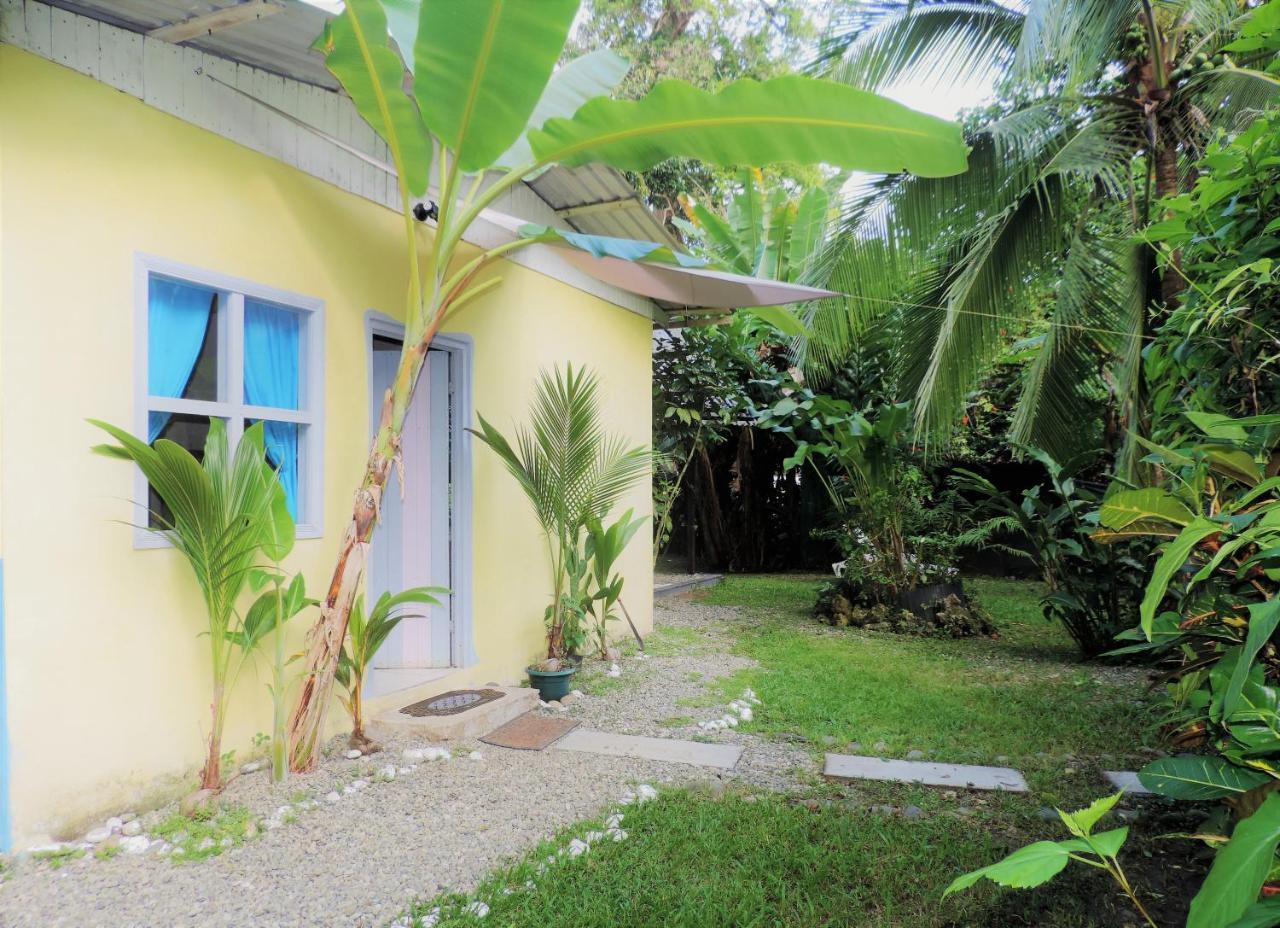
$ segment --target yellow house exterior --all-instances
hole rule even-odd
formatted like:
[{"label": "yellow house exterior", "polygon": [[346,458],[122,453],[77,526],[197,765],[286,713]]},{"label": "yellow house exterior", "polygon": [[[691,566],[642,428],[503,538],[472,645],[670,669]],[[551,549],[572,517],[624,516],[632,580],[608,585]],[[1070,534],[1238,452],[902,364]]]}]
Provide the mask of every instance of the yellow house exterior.
[{"label": "yellow house exterior", "polygon": [[[367,452],[370,424],[369,313],[400,316],[405,276],[400,218],[385,206],[323,178],[179,118],[47,55],[0,43],[0,554],[3,558],[3,685],[1,803],[9,817],[0,839],[13,849],[76,834],[93,818],[189,791],[203,758],[211,685],[203,606],[186,564],[170,549],[139,546],[133,527],[137,486],[131,466],[89,452],[103,437],[88,418],[132,427],[139,409],[138,268],[148,258],[303,297],[322,307],[321,440],[316,537],[301,539],[286,566],[305,575],[312,592],[325,586]],[[607,421],[636,445],[650,437],[650,318],[546,271],[507,262],[500,268],[501,284],[449,321],[447,332],[469,339],[470,403],[504,430],[523,420],[539,369],[565,361],[592,366],[601,376]],[[477,442],[469,452],[471,511],[456,513],[469,534],[469,616],[472,655],[429,683],[376,700],[371,712],[463,684],[516,683],[543,640],[541,613],[550,593],[546,549],[524,497],[495,457]],[[265,664],[242,673],[231,700],[224,747],[247,759],[256,734],[271,729]],[[651,626],[651,566],[642,535],[624,555],[628,607],[642,633]],[[624,503],[649,516],[649,488],[641,486]],[[345,729],[346,715],[336,704],[329,716],[333,734]],[[295,651],[315,612],[294,623]]]}]

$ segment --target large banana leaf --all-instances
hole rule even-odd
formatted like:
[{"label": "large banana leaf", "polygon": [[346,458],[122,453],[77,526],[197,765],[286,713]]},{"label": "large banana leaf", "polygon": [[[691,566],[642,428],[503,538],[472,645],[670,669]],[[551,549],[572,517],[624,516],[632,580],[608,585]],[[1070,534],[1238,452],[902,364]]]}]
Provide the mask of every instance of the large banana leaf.
[{"label": "large banana leaf", "polygon": [[456,0],[424,3],[414,49],[414,90],[429,129],[457,155],[459,167],[466,173],[488,168],[525,130],[563,48],[579,4],[577,0]]},{"label": "large banana leaf", "polygon": [[325,55],[325,64],[342,84],[362,117],[387,142],[397,169],[413,197],[425,193],[432,158],[432,142],[415,101],[403,91],[404,65],[400,56],[388,42],[388,18],[379,0],[348,0],[342,13],[328,21],[315,46]]},{"label": "large banana leaf", "polygon": [[635,102],[600,98],[589,101],[570,119],[553,119],[528,137],[538,161],[573,166],[600,161],[623,170],[643,171],[672,156],[691,157],[719,165],[764,164],[777,162],[826,163],[851,169],[883,173],[906,171],[925,176],[948,176],[965,171],[967,154],[959,126],[866,92],[824,80],[787,75],[764,82],[740,80],[713,94],[680,81],[662,81],[645,97]]},{"label": "large banana leaf", "polygon": [[1184,801],[1205,801],[1240,795],[1267,782],[1269,778],[1263,773],[1236,765],[1219,756],[1209,755],[1186,755],[1160,758],[1145,766],[1138,775],[1142,785],[1152,792],[1164,797]]},{"label": "large banana leaf", "polygon": [[[594,97],[610,95],[631,68],[629,62],[609,49],[602,48],[573,60],[558,69],[552,76],[528,121],[527,131],[538,128],[551,118],[569,118],[586,102]],[[509,168],[517,168],[531,163],[535,160],[526,135],[522,133],[509,149],[496,159],[496,165]]]}]

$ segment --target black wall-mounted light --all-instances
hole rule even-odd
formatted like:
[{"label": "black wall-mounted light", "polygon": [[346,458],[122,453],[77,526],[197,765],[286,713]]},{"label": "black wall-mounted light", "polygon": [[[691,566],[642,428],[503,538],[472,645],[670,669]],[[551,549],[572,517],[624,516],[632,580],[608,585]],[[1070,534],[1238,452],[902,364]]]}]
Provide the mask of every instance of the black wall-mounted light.
[{"label": "black wall-mounted light", "polygon": [[429,201],[429,206],[420,202],[414,205],[412,212],[415,219],[420,222],[425,222],[428,220],[437,221],[439,213],[437,203],[433,201]]}]

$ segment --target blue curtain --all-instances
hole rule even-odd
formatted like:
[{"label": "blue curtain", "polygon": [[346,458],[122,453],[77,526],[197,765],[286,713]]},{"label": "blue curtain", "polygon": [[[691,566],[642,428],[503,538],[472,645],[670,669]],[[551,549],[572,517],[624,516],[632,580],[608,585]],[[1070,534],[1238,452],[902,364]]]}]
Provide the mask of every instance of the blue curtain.
[{"label": "blue curtain", "polygon": [[[299,404],[300,342],[300,317],[293,312],[246,300],[244,316],[244,370],[246,402],[251,405],[296,410]],[[298,425],[290,423],[268,421],[264,424],[264,440],[267,454],[273,466],[278,469],[291,514],[298,518]]]},{"label": "blue curtain", "polygon": [[[181,397],[190,379],[204,342],[211,314],[213,295],[210,291],[157,278],[149,280],[148,295],[148,390],[151,396]],[[170,419],[169,413],[151,412],[148,418],[148,442],[154,442]]]}]

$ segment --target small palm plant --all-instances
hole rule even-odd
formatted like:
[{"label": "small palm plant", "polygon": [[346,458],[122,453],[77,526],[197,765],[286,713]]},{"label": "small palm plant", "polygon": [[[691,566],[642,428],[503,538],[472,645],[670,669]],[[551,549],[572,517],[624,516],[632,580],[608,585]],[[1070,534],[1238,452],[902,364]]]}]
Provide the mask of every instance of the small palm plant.
[{"label": "small palm plant", "polygon": [[365,734],[362,695],[365,678],[372,659],[399,623],[413,614],[397,611],[406,604],[440,605],[436,596],[449,593],[444,587],[414,587],[395,595],[385,592],[376,601],[373,609],[366,616],[363,593],[356,597],[349,620],[347,639],[343,644],[335,679],[346,693],[339,697],[351,716],[353,725],[349,745],[369,754],[377,748]]},{"label": "small palm plant", "polygon": [[261,422],[246,429],[233,455],[230,450],[224,421],[211,418],[202,461],[178,444],[163,438],[150,445],[122,429],[97,420],[89,420],[110,435],[120,444],[95,446],[94,451],[109,457],[135,462],[170,512],[152,512],[156,533],[166,538],[188,562],[202,593],[207,613],[213,688],[207,758],[201,774],[201,789],[218,789],[221,785],[221,742],[228,696],[238,654],[245,655],[236,638],[245,629],[235,607],[261,553],[278,563],[292,546],[295,533],[284,490],[266,457]]},{"label": "small palm plant", "polygon": [[564,659],[570,652],[565,632],[586,604],[566,601],[572,579],[569,569],[576,563],[589,522],[603,519],[611,508],[648,470],[651,455],[643,446],[628,447],[624,436],[605,434],[599,413],[599,379],[586,368],[569,366],[540,374],[529,427],[517,427],[514,445],[480,415],[480,429],[470,430],[499,456],[526,494],[545,535],[551,560],[553,596],[547,614],[547,658]]}]

